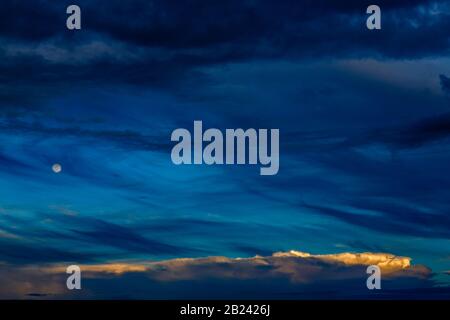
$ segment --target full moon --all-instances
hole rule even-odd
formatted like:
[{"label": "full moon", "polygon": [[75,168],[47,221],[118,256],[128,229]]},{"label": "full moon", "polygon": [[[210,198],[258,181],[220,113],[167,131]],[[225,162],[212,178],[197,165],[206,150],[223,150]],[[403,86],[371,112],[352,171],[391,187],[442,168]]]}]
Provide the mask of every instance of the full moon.
[{"label": "full moon", "polygon": [[52,169],[54,173],[60,173],[62,169],[61,165],[57,163],[55,163],[54,165],[53,163]]}]

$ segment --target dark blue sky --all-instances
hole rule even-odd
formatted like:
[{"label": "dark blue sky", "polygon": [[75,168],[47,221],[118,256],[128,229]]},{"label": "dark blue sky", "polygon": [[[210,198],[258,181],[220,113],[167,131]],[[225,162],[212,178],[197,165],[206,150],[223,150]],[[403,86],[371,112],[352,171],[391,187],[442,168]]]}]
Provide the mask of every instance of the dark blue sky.
[{"label": "dark blue sky", "polygon": [[[82,9],[82,30],[67,31],[65,9],[72,1],[4,1],[0,9],[0,264],[19,266],[73,263],[81,264],[220,255],[230,257],[264,255],[294,249],[318,254],[346,252],[385,252],[413,258],[413,263],[427,265],[436,274],[432,281],[449,281],[442,273],[450,268],[450,138],[450,1],[377,1],[382,10],[382,30],[369,31],[365,26],[367,2],[361,1],[115,1],[75,1]],[[205,128],[280,128],[280,170],[277,176],[259,176],[259,170],[248,166],[174,166],[170,159],[170,133],[181,126],[192,130],[193,120],[202,120]],[[61,163],[63,170],[59,175],[51,172],[52,163]]]}]

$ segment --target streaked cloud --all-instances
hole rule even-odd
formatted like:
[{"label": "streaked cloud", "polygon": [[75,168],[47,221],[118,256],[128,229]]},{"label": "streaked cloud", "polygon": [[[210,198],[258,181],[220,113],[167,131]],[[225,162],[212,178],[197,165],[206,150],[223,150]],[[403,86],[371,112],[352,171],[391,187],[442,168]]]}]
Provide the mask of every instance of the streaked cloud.
[{"label": "streaked cloud", "polygon": [[20,237],[14,234],[0,229],[0,238],[18,239],[20,238]]}]

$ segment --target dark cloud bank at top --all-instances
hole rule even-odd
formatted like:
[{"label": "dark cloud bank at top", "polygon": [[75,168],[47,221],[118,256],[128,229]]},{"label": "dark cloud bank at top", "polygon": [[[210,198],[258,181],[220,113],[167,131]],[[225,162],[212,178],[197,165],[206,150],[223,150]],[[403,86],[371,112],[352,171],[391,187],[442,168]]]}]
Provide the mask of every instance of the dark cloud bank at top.
[{"label": "dark cloud bank at top", "polygon": [[323,57],[381,57],[397,59],[445,56],[449,54],[449,5],[447,1],[387,1],[379,3],[383,11],[383,29],[370,33],[365,28],[365,4],[358,1],[229,1],[224,2],[192,1],[175,2],[171,1],[77,1],[82,9],[82,31],[72,32],[65,28],[65,10],[69,1],[41,1],[30,3],[23,1],[2,1],[0,67],[2,82],[0,93],[3,104],[31,102],[38,98],[62,91],[72,86],[118,83],[173,88],[193,78],[200,82],[202,75],[195,72],[195,67],[259,59],[307,59]]}]

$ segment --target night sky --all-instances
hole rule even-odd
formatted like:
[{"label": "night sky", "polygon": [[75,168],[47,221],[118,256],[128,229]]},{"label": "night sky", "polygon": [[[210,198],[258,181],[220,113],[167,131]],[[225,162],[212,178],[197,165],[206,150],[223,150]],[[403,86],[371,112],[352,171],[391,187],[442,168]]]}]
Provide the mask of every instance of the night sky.
[{"label": "night sky", "polygon": [[[366,29],[366,1],[269,1],[241,0],[211,1],[197,0],[21,1],[3,0],[0,5],[0,284],[0,298],[202,298],[209,297],[242,298],[370,298],[364,264],[350,267],[318,258],[272,257],[273,252],[302,251],[315,255],[371,252],[406,257],[419,269],[384,283],[382,292],[388,298],[423,297],[450,298],[450,217],[450,1],[377,1],[382,11],[382,30]],[[192,129],[194,120],[202,120],[204,128],[280,128],[280,168],[277,175],[261,176],[254,165],[174,165],[171,160],[171,132],[178,128]],[[110,273],[100,268],[120,263],[129,267],[160,262],[169,270],[178,258],[192,258],[193,266],[182,266],[170,280],[147,269]],[[71,264],[99,267],[84,281],[80,293],[65,290],[66,271],[54,271]],[[66,6],[75,3],[82,8],[82,30],[66,29]],[[265,256],[264,264],[250,260],[243,266],[238,257],[247,258]],[[51,171],[54,163],[62,164],[61,173]],[[209,261],[211,256],[223,256],[226,262]],[[295,272],[285,271],[295,263]],[[308,272],[314,267],[322,272]]]}]

